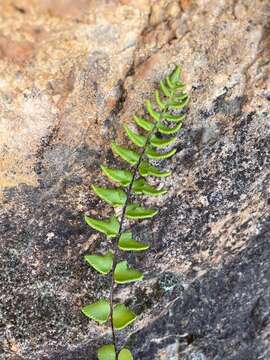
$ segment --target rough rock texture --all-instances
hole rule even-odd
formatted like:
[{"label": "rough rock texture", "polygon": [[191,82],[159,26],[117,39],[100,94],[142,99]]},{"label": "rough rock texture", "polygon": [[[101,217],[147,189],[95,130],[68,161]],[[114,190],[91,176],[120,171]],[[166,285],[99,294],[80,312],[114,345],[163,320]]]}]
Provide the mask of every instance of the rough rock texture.
[{"label": "rough rock texture", "polygon": [[173,170],[173,177],[163,182],[171,191],[158,201],[161,210],[155,220],[133,225],[133,230],[137,237],[151,242],[152,248],[148,253],[129,259],[145,272],[145,280],[136,286],[119,288],[118,295],[140,315],[139,320],[129,331],[121,332],[119,339],[128,342],[137,360],[187,360],[270,360],[270,219],[269,215],[270,195],[270,79],[270,5],[268,0],[204,0],[190,1],[142,0],[102,1],[2,0],[0,4],[0,184],[1,188],[0,297],[0,358],[7,360],[95,360],[95,347],[109,338],[109,330],[86,320],[80,313],[80,306],[107,292],[108,282],[86,266],[82,259],[85,252],[105,247],[106,243],[82,222],[84,212],[108,214],[109,210],[88,189],[92,181],[104,181],[97,168],[100,162],[115,163],[109,148],[110,140],[117,137],[122,140],[121,124],[130,120],[133,113],[142,111],[143,99],[150,95],[159,80],[177,63],[184,64],[184,79],[188,83],[191,96],[188,119],[179,137],[176,156],[162,165]]}]

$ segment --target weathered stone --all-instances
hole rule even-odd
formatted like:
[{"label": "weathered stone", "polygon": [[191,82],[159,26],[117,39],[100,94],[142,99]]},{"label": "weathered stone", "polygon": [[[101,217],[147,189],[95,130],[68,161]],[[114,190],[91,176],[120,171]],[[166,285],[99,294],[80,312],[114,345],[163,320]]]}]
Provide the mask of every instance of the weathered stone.
[{"label": "weathered stone", "polygon": [[163,181],[170,191],[157,201],[147,200],[160,206],[160,213],[154,220],[132,225],[136,238],[152,243],[148,254],[129,255],[129,259],[145,272],[145,281],[130,287],[119,286],[117,295],[139,314],[139,321],[131,328],[121,333],[119,340],[128,343],[136,359],[233,360],[270,359],[270,264],[270,217],[270,126],[269,1],[234,0],[188,1],[96,1],[3,0],[0,5],[0,116],[1,121],[0,174],[1,198],[0,287],[0,357],[6,360],[96,360],[95,349],[110,338],[109,328],[88,321],[80,313],[80,306],[108,293],[109,279],[99,276],[84,264],[83,255],[89,251],[106,248],[107,244],[83,223],[83,213],[109,214],[111,210],[90,193],[89,184],[95,182],[106,183],[99,171],[99,162],[116,163],[109,148],[110,140],[117,138],[124,142],[120,125],[131,120],[134,113],[141,113],[144,100],[151,95],[157,83],[177,62],[183,65],[183,76],[188,85],[191,97],[187,121],[177,143],[177,154],[163,165],[173,171],[172,177]]}]

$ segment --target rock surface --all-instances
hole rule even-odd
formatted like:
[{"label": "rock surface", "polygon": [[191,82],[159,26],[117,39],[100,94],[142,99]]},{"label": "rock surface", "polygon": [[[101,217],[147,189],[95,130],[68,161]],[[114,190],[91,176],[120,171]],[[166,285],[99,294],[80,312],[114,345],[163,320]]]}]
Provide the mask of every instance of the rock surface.
[{"label": "rock surface", "polygon": [[138,0],[100,1],[2,0],[0,4],[0,184],[1,188],[0,297],[0,358],[7,360],[96,360],[95,348],[110,336],[107,328],[88,321],[80,314],[80,307],[98,296],[107,295],[108,281],[98,276],[83,263],[83,254],[106,245],[83,222],[84,212],[108,214],[109,210],[89,191],[89,184],[95,181],[104,181],[99,172],[99,162],[115,163],[108,145],[116,137],[122,139],[121,125],[142,109],[144,99],[152,93],[158,81],[178,62],[184,66],[184,79],[189,85],[191,97],[187,121],[177,143],[177,155],[162,165],[173,170],[173,177],[163,182],[169,189],[169,193],[158,201],[161,211],[155,219],[132,227],[138,238],[150,241],[152,246],[148,254],[129,258],[145,272],[145,280],[136,286],[119,288],[117,296],[122,298],[140,315],[137,324],[119,337],[127,342],[138,360],[166,359],[203,360],[270,360],[270,216],[270,116],[270,62],[270,5],[268,0],[200,0],[195,1]]}]

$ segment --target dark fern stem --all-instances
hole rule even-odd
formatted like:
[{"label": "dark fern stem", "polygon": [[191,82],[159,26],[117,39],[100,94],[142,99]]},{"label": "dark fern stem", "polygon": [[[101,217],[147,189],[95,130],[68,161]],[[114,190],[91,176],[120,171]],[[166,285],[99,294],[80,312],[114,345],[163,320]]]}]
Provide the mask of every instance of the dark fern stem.
[{"label": "dark fern stem", "polygon": [[184,92],[185,86],[180,80],[181,72],[180,66],[176,66],[174,70],[160,84],[160,89],[155,92],[156,105],[159,111],[155,111],[150,101],[146,100],[146,109],[150,119],[134,116],[134,120],[137,126],[146,132],[146,136],[134,131],[128,127],[124,127],[128,138],[137,146],[141,148],[141,153],[112,143],[113,152],[131,165],[131,170],[125,170],[101,166],[103,173],[112,181],[120,186],[115,188],[104,188],[93,185],[92,189],[100,198],[115,208],[121,208],[120,220],[114,215],[102,221],[85,215],[85,220],[89,226],[111,238],[113,249],[104,254],[91,254],[85,256],[86,262],[97,271],[103,275],[111,274],[111,282],[109,299],[100,299],[94,303],[84,306],[81,310],[87,317],[100,323],[110,322],[113,343],[104,345],[97,350],[98,360],[132,360],[133,356],[127,348],[118,349],[116,330],[121,330],[135,321],[136,317],[135,313],[123,304],[115,304],[114,297],[115,287],[119,284],[124,284],[142,280],[143,276],[142,272],[129,267],[127,261],[123,260],[119,261],[120,252],[132,251],[136,252],[148,250],[149,245],[133,239],[131,232],[124,230],[124,219],[146,219],[155,216],[158,211],[152,208],[144,208],[130,201],[133,194],[151,196],[160,196],[167,192],[163,189],[159,190],[146,181],[147,176],[162,177],[170,176],[170,172],[160,170],[148,161],[170,158],[176,151],[172,146],[177,137],[167,137],[180,131],[185,115],[182,110],[188,105],[188,94]]},{"label": "dark fern stem", "polygon": [[122,212],[120,220],[120,225],[119,232],[115,240],[115,254],[113,262],[112,271],[111,281],[110,296],[110,318],[112,335],[113,339],[113,343],[115,347],[116,355],[118,355],[118,350],[115,332],[113,322],[113,311],[114,289],[114,276],[113,276],[117,262],[118,258],[118,252],[117,243],[122,233],[125,216],[126,210],[130,199],[132,194],[131,190],[135,179],[137,175],[139,167],[142,161],[143,157],[145,153],[146,147],[148,144],[151,136],[156,128],[156,126],[155,125],[154,129],[147,138],[146,144],[141,153],[140,156],[139,160],[134,170],[131,182],[126,192],[127,196]]}]

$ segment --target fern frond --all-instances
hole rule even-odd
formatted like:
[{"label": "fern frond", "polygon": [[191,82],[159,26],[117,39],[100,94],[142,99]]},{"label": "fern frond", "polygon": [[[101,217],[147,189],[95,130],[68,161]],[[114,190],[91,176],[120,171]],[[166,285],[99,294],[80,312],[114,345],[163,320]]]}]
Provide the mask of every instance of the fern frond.
[{"label": "fern frond", "polygon": [[[82,311],[87,317],[100,323],[105,323],[110,319],[113,343],[104,345],[98,349],[98,360],[133,360],[131,352],[125,348],[118,350],[115,330],[121,330],[135,321],[137,315],[123,304],[115,304],[114,295],[114,289],[117,284],[123,284],[141,280],[143,276],[142,272],[129,266],[126,260],[119,258],[119,251],[131,251],[135,252],[144,251],[149,248],[149,244],[143,243],[133,239],[132,232],[125,229],[125,219],[142,220],[154,217],[158,213],[158,209],[143,207],[136,203],[131,203],[133,195],[159,196],[166,193],[166,189],[153,187],[145,178],[149,176],[160,178],[169,176],[171,172],[161,170],[148,161],[167,159],[176,153],[177,149],[164,150],[168,147],[172,147],[177,140],[176,136],[169,137],[163,136],[177,133],[181,128],[186,115],[184,111],[189,101],[188,93],[184,92],[185,84],[180,80],[181,68],[177,65],[172,72],[160,81],[159,88],[155,92],[155,108],[150,100],[145,101],[146,118],[134,115],[134,122],[138,127],[138,132],[134,131],[129,126],[124,126],[127,138],[141,150],[138,151],[121,146],[113,142],[111,146],[114,154],[118,156],[130,165],[128,170],[109,167],[102,165],[101,170],[108,178],[119,186],[114,188],[101,187],[96,185],[91,186],[96,195],[114,208],[121,208],[121,214],[115,210],[115,215],[103,220],[85,216],[86,223],[92,228],[104,234],[109,238],[113,238],[112,242],[113,250],[108,250],[104,255],[92,254],[86,255],[85,259],[88,264],[102,275],[111,274],[111,287],[109,299],[101,299],[92,304],[84,306]],[[143,129],[143,135],[139,132]]]}]

